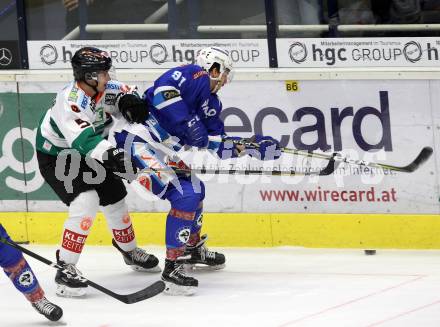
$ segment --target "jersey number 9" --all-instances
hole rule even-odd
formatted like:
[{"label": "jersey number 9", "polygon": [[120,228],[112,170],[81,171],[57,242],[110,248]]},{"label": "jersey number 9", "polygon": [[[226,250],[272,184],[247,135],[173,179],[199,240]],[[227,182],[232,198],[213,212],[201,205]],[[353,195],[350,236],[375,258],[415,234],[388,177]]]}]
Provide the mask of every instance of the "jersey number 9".
[{"label": "jersey number 9", "polygon": [[181,86],[186,80],[186,78],[181,75],[183,74],[179,71],[174,71],[172,75],[170,76],[172,76],[174,80],[178,81],[180,80],[180,82],[178,84],[179,87],[181,87]]}]

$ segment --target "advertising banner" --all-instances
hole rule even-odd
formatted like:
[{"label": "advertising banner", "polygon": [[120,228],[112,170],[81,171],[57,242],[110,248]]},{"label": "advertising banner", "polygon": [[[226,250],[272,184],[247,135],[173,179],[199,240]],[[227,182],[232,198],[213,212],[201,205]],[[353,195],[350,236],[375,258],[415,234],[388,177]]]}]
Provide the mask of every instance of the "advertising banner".
[{"label": "advertising banner", "polygon": [[170,68],[180,64],[189,64],[194,62],[199,50],[206,47],[219,47],[229,52],[235,68],[268,67],[268,56],[267,41],[263,39],[243,39],[237,40],[223,39],[215,40],[119,40],[115,41],[107,40],[80,40],[58,41],[28,41],[29,65],[30,69],[55,69],[70,68],[70,60],[75,51],[84,46],[92,46],[97,47],[108,52],[112,58],[115,68]]},{"label": "advertising banner", "polygon": [[[417,80],[350,80],[328,80],[324,81],[235,81],[220,91],[223,104],[222,117],[229,135],[248,137],[254,134],[270,135],[279,140],[282,146],[325,153],[340,152],[351,158],[403,166],[411,162],[425,145],[434,148],[434,155],[419,169],[411,174],[341,164],[331,176],[227,176],[200,176],[206,183],[205,211],[218,212],[304,212],[337,213],[440,213],[438,168],[439,157],[435,144],[439,143],[440,117],[438,113],[440,86],[439,81]],[[20,98],[14,99],[14,93],[0,93],[0,101],[6,113],[1,116],[0,141],[1,147],[0,170],[0,182],[2,186],[0,211],[20,199],[25,199],[29,210],[66,210],[40,176],[37,167],[34,149],[34,137],[39,118],[50,104],[55,92],[61,87],[60,83],[38,83],[20,82]],[[212,156],[196,158],[190,162],[197,168],[248,169],[314,171],[326,165],[327,161],[285,154],[279,160],[262,162],[246,156],[236,160],[219,161]],[[147,198],[129,186],[128,201],[131,211],[169,211],[168,203],[153,197]],[[19,118],[24,141],[21,142]]]},{"label": "advertising banner", "polygon": [[294,39],[289,38],[277,39],[277,51],[279,67],[297,67],[301,68],[310,67],[361,67],[439,67],[440,63],[440,38],[436,37],[427,37],[425,38],[322,38]]},{"label": "advertising banner", "polygon": [[[230,134],[248,136],[254,133],[274,136],[284,146],[313,151],[341,152],[352,158],[404,166],[414,160],[423,147],[430,146],[435,149],[434,136],[433,117],[437,111],[432,105],[432,99],[438,99],[439,85],[438,81],[295,81],[295,87],[291,87],[292,81],[237,83],[222,91],[225,123]],[[251,182],[243,187],[242,211],[285,212],[404,213],[439,213],[439,197],[436,162],[434,156],[417,171],[409,174],[343,165],[331,176],[309,177],[300,176],[275,178],[258,177],[258,182]],[[285,155],[274,163],[278,170],[285,166],[299,167],[307,165],[305,157]],[[317,160],[311,165],[325,165]]]},{"label": "advertising banner", "polygon": [[20,60],[20,55],[18,41],[0,41],[0,69],[21,69]]}]

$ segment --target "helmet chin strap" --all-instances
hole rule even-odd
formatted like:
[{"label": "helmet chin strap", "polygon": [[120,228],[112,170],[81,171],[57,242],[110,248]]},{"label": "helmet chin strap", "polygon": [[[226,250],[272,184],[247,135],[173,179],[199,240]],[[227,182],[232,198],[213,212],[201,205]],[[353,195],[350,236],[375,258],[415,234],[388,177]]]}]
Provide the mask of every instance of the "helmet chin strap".
[{"label": "helmet chin strap", "polygon": [[211,93],[215,93],[221,89],[223,85],[222,86],[223,81],[223,77],[224,73],[220,73],[220,75],[219,76],[215,78],[210,76],[210,81],[214,82],[216,83],[214,88],[211,92]]},{"label": "helmet chin strap", "polygon": [[92,85],[87,82],[89,80],[87,79],[84,80],[85,84],[86,84],[92,88],[95,92],[94,96],[95,96],[100,92],[97,90],[98,82],[97,80],[92,79],[95,81],[96,81],[96,85]]},{"label": "helmet chin strap", "polygon": [[221,85],[221,80],[218,80],[214,79],[216,80],[212,80],[216,82],[216,84],[214,88],[211,92],[212,93],[217,93],[217,91],[219,91],[222,86]]}]

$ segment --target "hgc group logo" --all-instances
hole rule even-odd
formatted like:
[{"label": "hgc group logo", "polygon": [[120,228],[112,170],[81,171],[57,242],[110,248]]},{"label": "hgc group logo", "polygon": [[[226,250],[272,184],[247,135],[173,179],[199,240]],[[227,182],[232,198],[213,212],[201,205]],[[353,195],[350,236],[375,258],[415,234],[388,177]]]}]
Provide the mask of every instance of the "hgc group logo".
[{"label": "hgc group logo", "polygon": [[307,48],[305,44],[301,42],[294,42],[289,48],[288,53],[291,60],[296,63],[299,64],[303,62],[307,59]]},{"label": "hgc group logo", "polygon": [[281,56],[281,63],[285,57],[289,62],[306,67],[320,67],[355,66],[364,67],[362,66],[411,65],[437,65],[440,58],[440,51],[439,42],[421,40],[395,39],[392,38],[388,40],[368,39],[362,41],[339,39],[317,39],[301,41],[294,41],[287,43],[280,40],[280,44],[286,46],[287,56]]}]

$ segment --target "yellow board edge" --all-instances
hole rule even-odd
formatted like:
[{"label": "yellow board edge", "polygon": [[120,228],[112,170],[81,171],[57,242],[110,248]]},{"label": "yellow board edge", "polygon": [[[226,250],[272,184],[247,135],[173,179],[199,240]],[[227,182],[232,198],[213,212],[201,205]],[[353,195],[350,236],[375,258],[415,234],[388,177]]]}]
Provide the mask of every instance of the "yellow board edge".
[{"label": "yellow board edge", "polygon": [[[202,233],[209,233],[209,246],[234,247],[256,247],[295,246],[317,248],[358,248],[429,249],[440,249],[440,215],[369,214],[313,214],[291,213],[204,213]],[[64,221],[68,217],[66,212],[0,212],[0,222],[16,242],[28,242],[36,244],[59,244]],[[166,213],[131,213],[138,245],[164,245]],[[87,241],[88,245],[111,245],[110,233],[103,215],[98,213]]]}]

